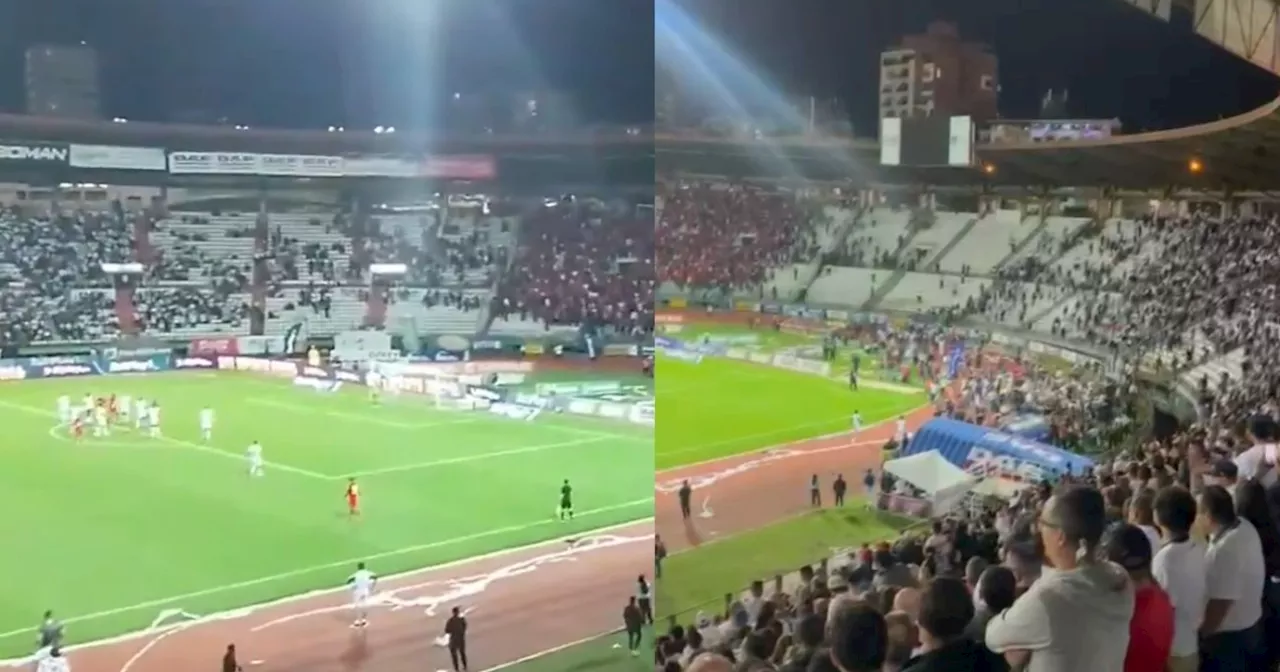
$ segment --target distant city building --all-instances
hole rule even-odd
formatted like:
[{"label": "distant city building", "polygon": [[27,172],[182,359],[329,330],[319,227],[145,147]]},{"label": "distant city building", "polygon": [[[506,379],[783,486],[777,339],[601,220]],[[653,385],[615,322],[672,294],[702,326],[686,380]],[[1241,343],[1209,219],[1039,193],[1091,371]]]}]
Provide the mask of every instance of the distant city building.
[{"label": "distant city building", "polygon": [[984,44],[962,41],[954,25],[936,22],[929,25],[925,33],[903,37],[898,45],[881,53],[880,64],[879,105],[880,117],[953,116],[972,116],[977,123],[997,117],[997,99],[999,88],[997,77],[997,56]]},{"label": "distant city building", "polygon": [[41,116],[86,119],[96,119],[101,117],[98,62],[96,50],[86,45],[38,45],[28,48],[25,55],[26,110],[29,114]]}]

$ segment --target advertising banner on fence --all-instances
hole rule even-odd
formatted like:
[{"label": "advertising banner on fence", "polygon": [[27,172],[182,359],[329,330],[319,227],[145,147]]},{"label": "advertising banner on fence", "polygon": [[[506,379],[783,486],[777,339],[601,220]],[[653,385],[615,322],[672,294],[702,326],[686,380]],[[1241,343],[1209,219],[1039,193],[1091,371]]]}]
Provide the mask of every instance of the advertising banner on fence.
[{"label": "advertising banner on fence", "polygon": [[22,141],[0,140],[0,165],[11,166],[22,164],[28,164],[32,166],[52,166],[68,164],[69,156],[69,145],[64,143],[56,143],[37,141]]},{"label": "advertising banner on fence", "polygon": [[35,357],[0,360],[0,381],[93,375],[110,375],[132,373],[151,373],[181,369],[206,369],[217,368],[216,359],[204,357],[174,357],[168,354],[159,354],[143,356],[127,356],[112,357],[100,354],[68,357]]},{"label": "advertising banner on fence", "polygon": [[428,156],[419,163],[418,177],[441,179],[474,180],[489,180],[497,177],[497,166],[494,157],[482,155],[448,155],[444,156]]},{"label": "advertising banner on fence", "polygon": [[275,355],[288,354],[285,336],[243,336],[235,338],[235,353],[216,353],[219,354],[260,355]]},{"label": "advertising banner on fence", "polygon": [[[175,151],[168,154],[168,170],[171,174],[248,175],[286,177],[329,178],[350,176],[365,177],[427,177],[440,179],[485,180],[497,177],[496,159],[483,155],[429,156],[416,161],[388,158],[350,158],[332,155],[268,154],[236,152]],[[24,156],[32,152],[18,152]]]},{"label": "advertising banner on fence", "polygon": [[165,171],[167,167],[165,151],[160,148],[155,148],[97,145],[85,145],[71,144],[68,162],[75,168],[156,171]]},{"label": "advertising banner on fence", "polygon": [[225,337],[221,338],[203,338],[191,340],[187,350],[191,355],[206,356],[213,356],[236,355],[241,354],[239,347],[239,339],[235,337]]}]

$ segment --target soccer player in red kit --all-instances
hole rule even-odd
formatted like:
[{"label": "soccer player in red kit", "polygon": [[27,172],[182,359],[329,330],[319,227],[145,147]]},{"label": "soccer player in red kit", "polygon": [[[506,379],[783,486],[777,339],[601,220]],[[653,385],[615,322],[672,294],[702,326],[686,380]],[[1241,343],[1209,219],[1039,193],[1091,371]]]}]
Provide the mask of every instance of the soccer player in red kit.
[{"label": "soccer player in red kit", "polygon": [[349,517],[354,517],[359,515],[359,490],[355,478],[350,478],[346,490],[346,496],[349,512]]},{"label": "soccer player in red kit", "polygon": [[107,407],[108,417],[111,423],[115,424],[118,418],[118,404],[116,394],[111,394],[107,400]]},{"label": "soccer player in red kit", "polygon": [[78,440],[83,438],[84,418],[83,414],[77,413],[74,417],[71,424],[71,433],[74,439]]}]

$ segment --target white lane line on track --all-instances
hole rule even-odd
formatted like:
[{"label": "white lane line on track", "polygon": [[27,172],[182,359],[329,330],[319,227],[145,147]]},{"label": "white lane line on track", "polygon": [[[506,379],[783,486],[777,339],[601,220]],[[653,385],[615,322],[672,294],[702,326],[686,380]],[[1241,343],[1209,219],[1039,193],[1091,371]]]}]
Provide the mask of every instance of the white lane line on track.
[{"label": "white lane line on track", "polygon": [[[483,532],[325,564],[166,598],[151,600],[132,605],[64,619],[64,623],[69,625],[154,608],[159,608],[184,601],[261,585],[318,572],[350,567],[361,561],[368,562],[467,542],[503,534],[520,532],[544,526],[563,524],[557,519],[495,529]],[[589,530],[546,541],[386,576],[381,580],[390,582],[423,573],[442,570],[547,546],[561,544],[565,541],[652,522],[651,515],[628,522]],[[312,591],[202,617],[200,621],[219,620],[261,609],[339,593],[347,589],[344,584],[333,588]],[[153,635],[185,624],[145,629],[113,637],[67,647],[69,651],[115,643]],[[605,513],[652,503],[651,497],[579,512],[577,518]],[[34,636],[34,628],[22,628],[0,634],[0,640],[21,636]],[[0,666],[13,666],[27,663],[30,659],[0,660]]]}]

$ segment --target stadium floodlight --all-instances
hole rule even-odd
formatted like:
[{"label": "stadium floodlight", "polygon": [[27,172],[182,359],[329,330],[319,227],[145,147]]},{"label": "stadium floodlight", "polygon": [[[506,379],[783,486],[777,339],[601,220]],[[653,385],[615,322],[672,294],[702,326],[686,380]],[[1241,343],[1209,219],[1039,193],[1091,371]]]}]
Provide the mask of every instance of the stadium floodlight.
[{"label": "stadium floodlight", "polygon": [[1194,157],[1189,160],[1187,166],[1189,172],[1193,174],[1200,174],[1203,170],[1203,163],[1197,158]]}]

